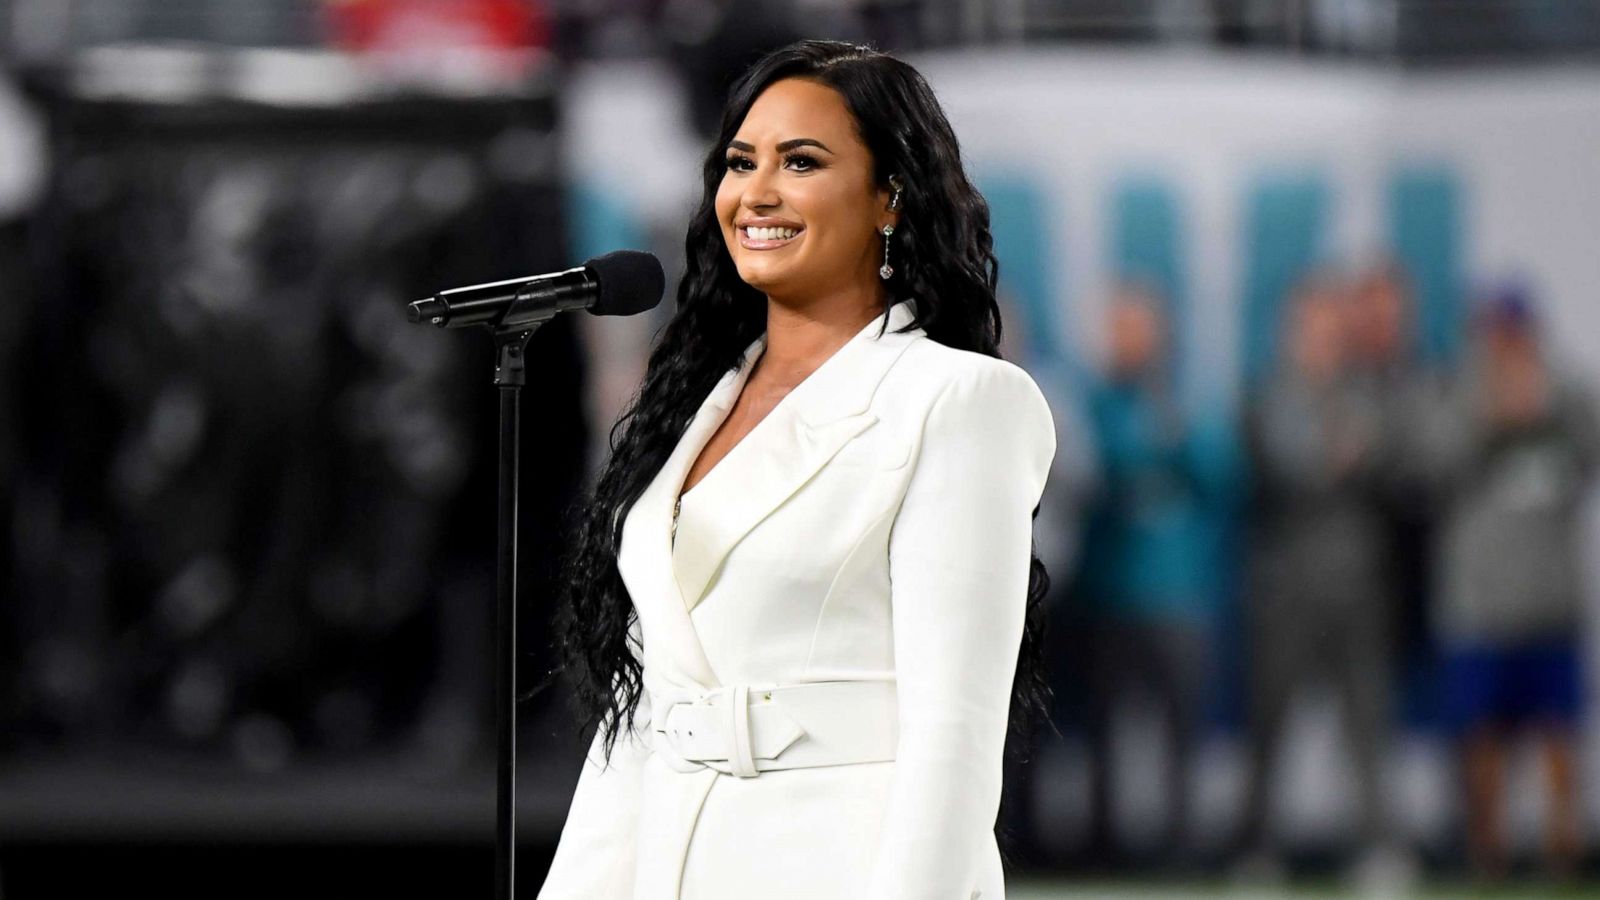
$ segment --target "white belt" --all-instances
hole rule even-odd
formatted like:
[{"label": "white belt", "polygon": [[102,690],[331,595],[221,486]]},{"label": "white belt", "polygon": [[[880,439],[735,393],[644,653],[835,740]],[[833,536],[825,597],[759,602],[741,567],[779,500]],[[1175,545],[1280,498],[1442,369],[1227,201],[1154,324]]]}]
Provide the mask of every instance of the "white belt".
[{"label": "white belt", "polygon": [[674,770],[688,772],[707,767],[742,777],[754,777],[762,771],[894,760],[897,742],[897,707],[894,681],[833,681],[782,685],[741,685],[716,688],[687,701],[651,693],[653,747]]}]

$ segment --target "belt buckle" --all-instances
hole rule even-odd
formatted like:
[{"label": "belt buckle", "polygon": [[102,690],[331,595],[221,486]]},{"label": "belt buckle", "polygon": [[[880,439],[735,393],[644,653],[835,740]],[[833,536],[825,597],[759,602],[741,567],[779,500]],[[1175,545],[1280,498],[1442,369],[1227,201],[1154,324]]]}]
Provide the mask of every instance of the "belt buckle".
[{"label": "belt buckle", "polygon": [[[667,705],[659,722],[652,722],[652,729],[661,737],[657,743],[670,767],[681,772],[690,772],[706,767],[722,769],[710,763],[726,763],[728,773],[743,777],[753,777],[760,774],[754,759],[749,713],[751,687],[746,684],[708,690],[690,700],[681,700]],[[695,758],[685,753],[678,737],[695,737],[680,715],[675,723],[673,712],[678,709],[703,711],[705,715],[694,715],[692,720],[712,732],[693,742],[703,748],[708,737],[716,745]]]},{"label": "belt buckle", "polygon": [[681,707],[691,707],[704,704],[708,695],[702,694],[692,699],[669,701],[669,695],[652,696],[652,728],[655,738],[652,742],[654,750],[671,769],[680,773],[688,774],[708,767],[705,762],[688,758],[679,746],[675,736],[677,731],[670,723],[673,711]]},{"label": "belt buckle", "polygon": [[[682,772],[690,772],[706,767],[745,778],[758,776],[762,770],[757,763],[756,733],[752,720],[752,694],[765,706],[772,703],[778,684],[762,683],[718,687],[669,704],[666,697],[652,698],[653,709],[662,711],[658,720],[653,716],[652,727],[657,737],[656,744],[670,768]],[[805,734],[805,730],[778,708],[764,712],[761,740],[773,758]],[[704,729],[698,736],[690,728],[691,724],[697,729]]]}]

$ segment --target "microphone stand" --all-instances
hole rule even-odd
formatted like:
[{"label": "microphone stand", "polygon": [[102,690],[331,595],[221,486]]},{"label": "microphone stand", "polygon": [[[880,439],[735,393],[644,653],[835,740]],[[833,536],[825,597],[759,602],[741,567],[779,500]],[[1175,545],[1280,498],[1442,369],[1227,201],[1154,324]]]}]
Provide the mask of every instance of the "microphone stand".
[{"label": "microphone stand", "polygon": [[[499,388],[498,515],[496,596],[496,710],[498,739],[496,859],[496,900],[515,900],[515,792],[517,753],[517,646],[518,516],[520,489],[520,391],[526,381],[525,352],[532,334],[553,316],[566,309],[587,308],[600,293],[599,276],[586,265],[521,284],[508,304],[495,290],[478,297],[484,288],[501,288],[505,282],[448,291],[408,305],[408,317],[413,323],[427,321],[436,326],[483,324],[492,332],[495,350],[494,384]],[[592,261],[603,269],[609,258],[630,253],[639,258],[631,266],[638,267],[646,260],[655,267],[655,293],[660,293],[659,262],[635,251],[620,251]],[[624,259],[621,273],[625,285],[631,269]]]},{"label": "microphone stand", "polygon": [[518,516],[520,489],[520,391],[526,380],[525,351],[532,333],[543,321],[492,326],[496,357],[493,383],[499,388],[498,517],[496,597],[496,706],[498,739],[495,900],[515,900],[515,791],[517,752],[517,629]]}]

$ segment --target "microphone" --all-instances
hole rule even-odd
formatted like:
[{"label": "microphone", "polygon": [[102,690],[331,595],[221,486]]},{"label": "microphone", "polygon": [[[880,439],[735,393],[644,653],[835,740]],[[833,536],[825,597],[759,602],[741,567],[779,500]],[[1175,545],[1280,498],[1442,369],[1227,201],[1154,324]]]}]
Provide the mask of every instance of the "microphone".
[{"label": "microphone", "polygon": [[562,311],[585,307],[593,315],[632,315],[655,307],[661,301],[665,280],[661,264],[653,254],[632,250],[618,250],[592,259],[578,267],[559,272],[450,289],[408,305],[407,313],[410,323],[426,321],[443,329],[485,324],[498,331],[542,323]]}]

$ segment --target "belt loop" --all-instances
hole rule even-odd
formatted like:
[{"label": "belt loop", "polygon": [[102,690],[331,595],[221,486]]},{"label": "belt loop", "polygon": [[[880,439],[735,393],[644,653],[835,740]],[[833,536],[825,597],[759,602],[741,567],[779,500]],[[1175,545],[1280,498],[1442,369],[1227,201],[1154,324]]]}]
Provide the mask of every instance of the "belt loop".
[{"label": "belt loop", "polygon": [[730,705],[730,714],[732,718],[730,732],[733,739],[733,753],[729,761],[733,774],[743,777],[753,777],[759,774],[755,764],[750,735],[748,685],[738,685],[734,689]]}]

